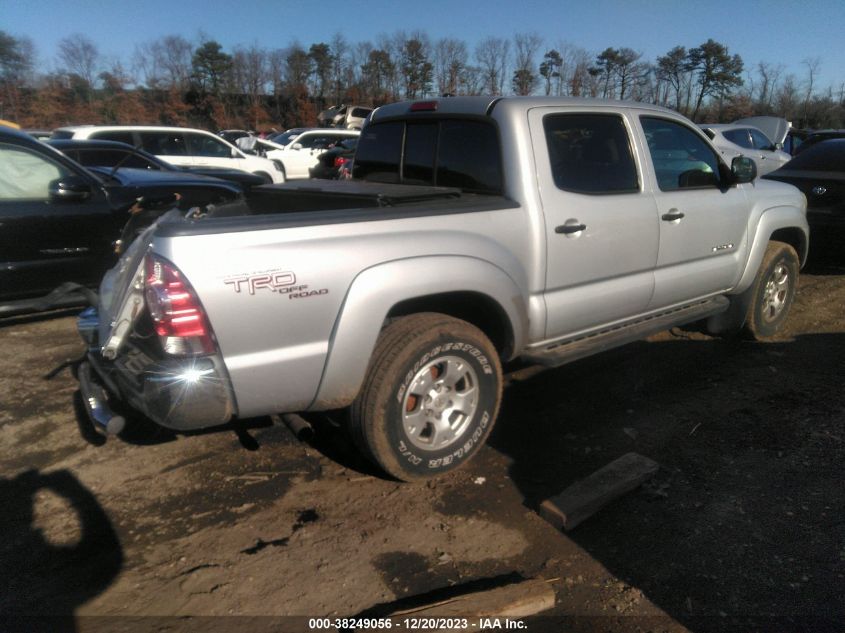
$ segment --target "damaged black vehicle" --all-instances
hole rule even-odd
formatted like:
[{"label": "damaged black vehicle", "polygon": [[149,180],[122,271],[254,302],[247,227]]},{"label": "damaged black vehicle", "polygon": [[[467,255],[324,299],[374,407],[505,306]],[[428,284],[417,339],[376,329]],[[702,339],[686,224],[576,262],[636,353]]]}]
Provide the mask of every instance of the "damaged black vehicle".
[{"label": "damaged black vehicle", "polygon": [[171,208],[187,209],[239,199],[243,195],[238,184],[204,176],[177,172],[155,172],[117,167],[112,173],[96,173],[83,167],[53,148],[21,132],[0,125],[0,316],[5,316],[87,304],[103,273],[115,263],[117,253],[137,229],[140,219],[149,221]]}]

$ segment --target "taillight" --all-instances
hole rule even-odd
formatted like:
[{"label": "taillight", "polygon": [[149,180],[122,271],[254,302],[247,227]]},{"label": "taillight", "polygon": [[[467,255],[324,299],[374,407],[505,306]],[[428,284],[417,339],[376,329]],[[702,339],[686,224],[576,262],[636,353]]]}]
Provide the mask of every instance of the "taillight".
[{"label": "taillight", "polygon": [[339,168],[343,166],[348,162],[348,158],[339,156],[338,156],[336,157],[335,157],[333,165],[335,168]]},{"label": "taillight", "polygon": [[150,315],[165,352],[175,355],[195,355],[211,353],[215,350],[212,332],[201,304],[189,283],[174,265],[154,255],[148,255],[145,262],[145,298]]}]

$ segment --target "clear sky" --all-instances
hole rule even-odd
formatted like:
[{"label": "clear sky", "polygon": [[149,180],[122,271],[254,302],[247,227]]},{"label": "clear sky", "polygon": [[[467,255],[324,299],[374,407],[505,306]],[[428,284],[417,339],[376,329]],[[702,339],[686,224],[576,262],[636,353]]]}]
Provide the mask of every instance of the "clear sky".
[{"label": "clear sky", "polygon": [[423,31],[433,40],[449,36],[465,41],[470,47],[487,36],[510,38],[516,33],[535,33],[544,38],[544,51],[564,41],[596,53],[608,47],[627,47],[642,53],[648,62],[677,45],[695,47],[710,38],[728,46],[730,54],[739,53],[748,71],[761,62],[780,65],[802,82],[808,74],[802,59],[821,59],[819,87],[839,89],[845,81],[845,48],[842,28],[845,23],[845,0],[730,0],[574,0],[488,0],[484,2],[453,0],[201,0],[0,0],[0,29],[14,36],[29,36],[35,43],[43,71],[55,70],[57,41],[73,33],[83,33],[96,43],[102,56],[129,61],[136,45],[176,33],[195,43],[202,36],[219,41],[227,52],[237,45],[283,48],[296,41],[306,47],[314,43],[327,42],[339,32],[352,44],[399,32]]}]

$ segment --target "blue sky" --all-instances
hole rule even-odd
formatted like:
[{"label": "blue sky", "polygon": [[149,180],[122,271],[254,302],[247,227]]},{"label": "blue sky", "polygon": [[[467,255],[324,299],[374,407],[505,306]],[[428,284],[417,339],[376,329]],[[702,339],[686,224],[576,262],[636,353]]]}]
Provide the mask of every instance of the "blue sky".
[{"label": "blue sky", "polygon": [[83,33],[96,43],[102,56],[129,60],[136,45],[166,35],[178,34],[194,42],[202,35],[220,42],[228,52],[236,45],[283,48],[296,40],[306,47],[315,42],[328,42],[339,32],[352,44],[400,31],[422,30],[432,39],[451,37],[464,40],[470,47],[487,36],[510,38],[516,32],[536,33],[544,39],[545,50],[564,40],[596,54],[608,46],[633,48],[650,62],[676,45],[694,47],[712,37],[743,57],[747,71],[761,62],[780,65],[802,82],[808,74],[802,60],[818,57],[821,61],[818,87],[839,89],[845,81],[845,48],[841,31],[845,22],[844,0],[769,1],[611,0],[507,0],[479,2],[456,0],[364,0],[337,2],[333,0],[133,0],[0,0],[0,29],[16,36],[28,36],[35,42],[43,70],[54,70],[57,41],[73,33]]}]

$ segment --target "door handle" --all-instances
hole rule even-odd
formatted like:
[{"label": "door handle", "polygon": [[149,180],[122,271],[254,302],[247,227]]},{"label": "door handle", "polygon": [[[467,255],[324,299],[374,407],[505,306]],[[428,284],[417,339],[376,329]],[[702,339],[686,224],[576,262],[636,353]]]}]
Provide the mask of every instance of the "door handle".
[{"label": "door handle", "polygon": [[681,220],[686,215],[674,208],[661,216],[661,220],[668,222],[676,222]]},{"label": "door handle", "polygon": [[585,224],[563,224],[565,225],[560,225],[555,228],[555,233],[560,234],[570,234],[577,233],[583,231],[587,228]]}]

